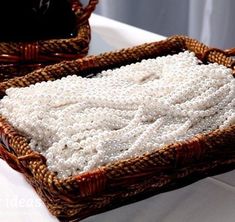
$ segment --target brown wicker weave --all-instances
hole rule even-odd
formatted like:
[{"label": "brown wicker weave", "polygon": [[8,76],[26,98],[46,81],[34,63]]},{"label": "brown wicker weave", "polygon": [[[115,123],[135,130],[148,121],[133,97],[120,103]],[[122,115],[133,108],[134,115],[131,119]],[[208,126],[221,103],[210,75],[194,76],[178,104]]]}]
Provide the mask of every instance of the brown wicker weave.
[{"label": "brown wicker weave", "polygon": [[[51,213],[57,217],[62,221],[78,221],[83,218],[135,201],[139,200],[158,193],[183,186],[198,180],[207,176],[230,170],[235,168],[235,124],[223,130],[216,130],[206,134],[198,135],[191,139],[180,143],[175,143],[161,148],[141,156],[111,163],[89,172],[80,174],[63,180],[58,179],[56,175],[48,170],[46,164],[46,159],[38,153],[30,149],[27,139],[14,129],[7,121],[4,117],[0,116],[0,134],[1,140],[0,155],[11,167],[24,174],[28,182],[32,185],[43,200]],[[210,62],[216,62],[234,69],[234,60],[228,56],[232,51],[227,52],[216,49],[211,49],[195,40],[182,36],[174,36],[163,41],[146,44],[116,52],[107,53],[96,56],[91,56],[73,61],[67,61],[38,70],[25,76],[12,79],[6,82],[0,83],[0,91],[2,97],[7,88],[16,86],[23,87],[38,82],[57,79],[75,73],[82,76],[93,75],[98,72],[109,68],[113,68],[139,61],[143,59],[177,53],[186,49],[194,51],[199,58],[205,63]]]},{"label": "brown wicker weave", "polygon": [[49,64],[53,64],[57,62],[61,62],[63,60],[68,60],[80,58],[87,55],[90,38],[90,28],[88,20],[91,14],[94,10],[98,0],[89,0],[88,6],[84,7],[79,0],[71,0],[71,6],[76,16],[77,22],[77,36],[75,37],[64,39],[56,39],[42,40],[30,42],[0,42],[0,82],[7,80],[16,76],[21,76],[34,70]]}]

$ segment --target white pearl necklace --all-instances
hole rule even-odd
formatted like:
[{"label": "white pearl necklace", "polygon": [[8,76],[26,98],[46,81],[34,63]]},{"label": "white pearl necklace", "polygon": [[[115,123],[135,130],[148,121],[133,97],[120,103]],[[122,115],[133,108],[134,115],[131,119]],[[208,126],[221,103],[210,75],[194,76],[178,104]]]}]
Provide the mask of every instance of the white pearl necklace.
[{"label": "white pearl necklace", "polygon": [[58,173],[59,178],[65,178],[94,168],[116,160],[137,156],[173,142],[187,139],[199,133],[204,133],[219,128],[224,128],[235,123],[235,82],[231,70],[221,65],[216,64],[202,65],[193,53],[187,51],[175,55],[146,60],[116,69],[104,71],[91,79],[83,78],[73,75],[60,80],[38,83],[25,88],[11,88],[6,91],[7,95],[0,101],[0,113],[8,119],[11,124],[31,139],[30,147],[46,156],[49,169]]}]

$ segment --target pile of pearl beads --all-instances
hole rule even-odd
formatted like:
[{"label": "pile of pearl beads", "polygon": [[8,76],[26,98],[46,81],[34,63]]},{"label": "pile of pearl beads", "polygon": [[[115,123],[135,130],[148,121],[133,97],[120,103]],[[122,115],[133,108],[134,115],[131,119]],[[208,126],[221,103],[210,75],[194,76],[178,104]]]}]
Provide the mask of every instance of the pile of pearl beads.
[{"label": "pile of pearl beads", "polygon": [[231,70],[221,65],[215,64],[203,65],[192,52],[185,51],[178,54],[160,57],[153,59],[144,60],[112,70],[103,71],[93,78],[84,78],[74,75],[54,81],[43,82],[23,88],[11,88],[6,91],[6,95],[0,102],[0,113],[8,119],[11,124],[29,138],[31,147],[45,156],[50,170],[58,173],[58,177],[63,178],[93,169],[111,162],[140,155],[174,142],[188,139],[199,133],[205,133],[218,128],[224,128],[235,123],[235,82]]}]

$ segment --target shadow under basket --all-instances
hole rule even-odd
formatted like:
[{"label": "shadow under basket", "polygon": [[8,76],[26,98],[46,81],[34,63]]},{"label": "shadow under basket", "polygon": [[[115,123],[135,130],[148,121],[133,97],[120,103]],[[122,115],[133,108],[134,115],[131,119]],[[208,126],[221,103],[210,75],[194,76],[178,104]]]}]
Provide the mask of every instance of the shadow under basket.
[{"label": "shadow under basket", "polygon": [[0,82],[5,81],[11,78],[18,76],[22,76],[37,69],[41,68],[47,65],[54,64],[66,60],[78,59],[87,55],[90,41],[91,32],[89,22],[88,20],[91,14],[94,10],[99,0],[90,0],[87,6],[83,7],[79,0],[72,0],[71,3],[72,10],[75,16],[76,22],[76,35],[72,37],[60,39],[52,39],[25,41],[18,42],[14,41],[4,42],[0,42]]},{"label": "shadow under basket", "polygon": [[[10,166],[24,175],[29,183],[33,186],[46,205],[50,212],[61,221],[78,221],[89,216],[96,214],[143,199],[156,194],[184,186],[208,176],[235,169],[235,124],[223,130],[218,129],[205,134],[200,134],[189,140],[168,145],[149,153],[136,157],[110,163],[94,170],[64,179],[59,179],[56,174],[48,170],[45,157],[31,149],[28,140],[11,126],[4,117],[0,115],[0,155]],[[210,48],[196,40],[183,36],[173,36],[165,40],[158,42],[149,43],[115,52],[106,53],[96,56],[91,56],[81,59],[63,62],[49,66],[26,75],[23,77],[19,77],[0,83],[1,96],[5,95],[5,90],[11,87],[25,87],[38,82],[58,79],[75,73],[80,76],[87,76],[91,77],[102,70],[111,69],[150,58],[173,54],[186,50],[193,51],[200,60],[205,63],[219,63],[234,70],[234,60],[230,57],[234,51],[224,51],[214,48]]]}]

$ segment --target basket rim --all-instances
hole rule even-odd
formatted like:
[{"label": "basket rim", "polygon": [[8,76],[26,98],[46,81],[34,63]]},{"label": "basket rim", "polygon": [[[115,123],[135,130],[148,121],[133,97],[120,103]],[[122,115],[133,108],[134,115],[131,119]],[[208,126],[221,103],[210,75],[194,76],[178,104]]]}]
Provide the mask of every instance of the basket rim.
[{"label": "basket rim", "polygon": [[[60,197],[68,195],[70,191],[76,187],[79,197],[88,197],[104,191],[107,185],[107,181],[120,182],[124,179],[137,179],[147,177],[153,173],[152,171],[166,171],[172,168],[186,165],[190,162],[201,159],[206,154],[215,152],[213,147],[209,143],[215,138],[221,138],[215,143],[215,147],[227,140],[227,151],[232,153],[231,146],[235,141],[235,124],[223,130],[217,129],[205,134],[196,135],[190,139],[185,141],[173,143],[134,158],[130,158],[109,163],[104,166],[98,167],[93,170],[63,179],[57,178],[56,174],[47,169],[45,157],[31,149],[26,138],[17,131],[0,115],[0,141],[3,147],[0,146],[0,154],[12,167],[21,172],[28,178],[35,180],[42,179],[41,183],[45,186],[51,189],[55,193],[60,193]],[[6,89],[12,87],[22,87],[39,82],[47,80],[55,80],[67,75],[77,73],[85,76],[92,73],[99,72],[100,69],[118,67],[125,63],[137,62],[150,56],[155,56],[161,53],[175,53],[186,49],[192,51],[204,62],[212,62],[223,63],[228,67],[235,62],[223,51],[210,48],[194,39],[184,36],[173,36],[164,40],[158,42],[148,43],[134,47],[120,50],[115,52],[111,52],[72,61],[68,61],[46,67],[31,73],[23,77],[19,77],[0,83],[0,94],[3,96]],[[134,169],[132,164],[136,164],[141,161],[147,164],[147,171],[142,165]],[[154,163],[153,159],[151,163],[147,162],[154,158],[159,161]],[[121,172],[123,168],[129,169]],[[186,150],[189,155],[184,155]],[[136,173],[136,178],[131,176]],[[125,59],[128,54],[129,58]],[[19,152],[20,146],[22,148]]]},{"label": "basket rim", "polygon": [[[0,44],[0,49],[3,43],[5,48],[7,43],[11,48],[13,44],[19,49],[13,53],[4,53],[0,54],[0,67],[5,68],[15,66],[39,65],[43,63],[57,62],[68,59],[68,60],[81,58],[87,54],[89,42],[91,37],[91,31],[89,21],[84,21],[80,26],[76,37],[67,38],[61,39],[57,39],[41,40],[30,42],[17,42],[19,43],[11,42],[6,43],[2,42]],[[47,53],[42,49],[43,45],[49,45],[51,44],[60,44],[64,45],[68,44],[68,46],[71,44],[76,44],[77,50],[76,52],[65,51],[61,52],[62,48],[61,49],[54,47],[56,49]],[[23,52],[27,50],[33,50],[32,53],[36,52],[36,55],[33,55],[26,59]]]},{"label": "basket rim", "polygon": [[76,59],[81,58],[87,55],[89,49],[89,45],[91,38],[91,28],[89,23],[89,19],[92,13],[95,9],[97,4],[98,4],[98,0],[90,0],[86,6],[82,4],[80,0],[71,0],[71,7],[76,17],[76,26],[77,31],[76,36],[64,38],[56,38],[27,41],[5,41],[0,42],[0,82],[5,81],[9,79],[17,76],[21,76],[48,65],[57,63],[63,61],[68,60],[72,60]]}]

